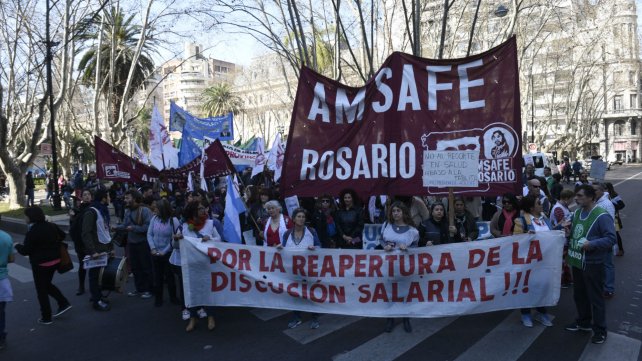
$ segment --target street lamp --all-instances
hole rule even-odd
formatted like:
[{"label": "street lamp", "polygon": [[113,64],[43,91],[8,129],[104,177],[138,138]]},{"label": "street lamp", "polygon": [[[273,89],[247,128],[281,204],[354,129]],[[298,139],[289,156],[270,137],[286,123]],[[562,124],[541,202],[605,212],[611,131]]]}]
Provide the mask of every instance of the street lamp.
[{"label": "street lamp", "polygon": [[83,167],[82,156],[84,150],[82,146],[79,146],[76,148],[77,154],[78,152],[79,168],[82,172],[83,171]]}]

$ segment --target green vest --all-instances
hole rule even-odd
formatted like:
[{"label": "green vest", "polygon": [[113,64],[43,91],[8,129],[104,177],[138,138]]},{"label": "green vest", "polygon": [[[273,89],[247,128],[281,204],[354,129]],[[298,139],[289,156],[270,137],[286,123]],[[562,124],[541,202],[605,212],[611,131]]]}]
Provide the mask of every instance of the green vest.
[{"label": "green vest", "polygon": [[578,268],[583,268],[584,252],[583,254],[582,246],[583,242],[587,241],[586,238],[593,225],[599,216],[608,212],[599,206],[595,206],[588,215],[588,217],[582,220],[580,217],[581,209],[576,210],[573,216],[571,231],[570,242],[567,258],[567,262],[570,266]]}]

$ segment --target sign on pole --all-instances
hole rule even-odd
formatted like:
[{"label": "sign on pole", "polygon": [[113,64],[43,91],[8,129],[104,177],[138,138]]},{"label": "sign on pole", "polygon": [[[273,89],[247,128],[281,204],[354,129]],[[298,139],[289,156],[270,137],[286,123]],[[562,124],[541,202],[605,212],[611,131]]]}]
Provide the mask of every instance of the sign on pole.
[{"label": "sign on pole", "polygon": [[41,143],[40,146],[40,154],[43,155],[52,155],[52,148],[51,144],[45,143]]},{"label": "sign on pole", "polygon": [[424,151],[423,164],[423,183],[425,187],[477,187],[479,175],[479,151]]}]

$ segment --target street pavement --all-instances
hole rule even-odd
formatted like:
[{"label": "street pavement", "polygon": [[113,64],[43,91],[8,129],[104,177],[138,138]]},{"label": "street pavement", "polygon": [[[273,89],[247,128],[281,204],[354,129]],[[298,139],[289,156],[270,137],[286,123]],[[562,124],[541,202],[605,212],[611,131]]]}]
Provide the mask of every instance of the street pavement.
[{"label": "street pavement", "polygon": [[[87,295],[75,296],[77,285],[77,266],[68,274],[55,276],[54,282],[72,303],[74,307],[48,326],[38,324],[39,310],[28,260],[18,254],[16,263],[9,266],[9,271],[14,291],[14,302],[7,305],[7,349],[0,351],[0,360],[142,360],[430,360],[561,360],[609,360],[626,361],[641,360],[642,320],[642,271],[639,260],[642,252],[638,237],[642,232],[642,166],[615,166],[607,174],[607,181],[613,182],[626,203],[626,208],[621,210],[625,256],[615,258],[616,276],[616,296],[607,302],[608,340],[602,345],[590,344],[590,333],[574,333],[563,330],[563,326],[574,321],[575,313],[571,289],[562,289],[558,306],[548,309],[555,318],[553,327],[546,328],[539,324],[530,329],[521,326],[519,311],[509,310],[476,315],[433,319],[412,319],[413,332],[407,335],[398,322],[392,333],[384,333],[385,319],[324,315],[320,317],[321,328],[309,330],[309,317],[296,329],[288,330],[289,312],[280,310],[216,307],[216,330],[207,331],[205,320],[201,320],[195,331],[186,334],[179,307],[167,303],[161,308],[153,307],[153,301],[119,294],[111,294],[112,311],[104,313],[93,311]],[[9,226],[4,218],[0,228],[11,232],[15,242],[22,242],[24,231],[17,225]],[[128,289],[133,290],[133,281],[130,277]]]}]

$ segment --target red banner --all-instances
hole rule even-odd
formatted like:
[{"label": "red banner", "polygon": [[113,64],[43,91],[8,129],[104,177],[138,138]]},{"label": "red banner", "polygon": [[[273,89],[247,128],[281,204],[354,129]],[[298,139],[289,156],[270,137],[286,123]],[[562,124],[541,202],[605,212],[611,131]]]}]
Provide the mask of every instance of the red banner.
[{"label": "red banner", "polygon": [[448,193],[447,188],[424,187],[424,178],[430,178],[432,170],[423,169],[425,151],[479,150],[479,186],[475,188],[454,188],[455,193],[466,195],[497,195],[506,192],[521,193],[522,151],[518,67],[515,37],[486,53],[462,59],[446,60],[432,60],[401,53],[393,53],[370,81],[360,88],[352,88],[318,74],[306,67],[301,70],[286,151],[281,190],[284,195],[315,196],[327,192],[337,195],[343,188],[353,188],[362,194],[415,195],[430,195]]},{"label": "red banner", "polygon": [[97,165],[96,169],[97,177],[102,180],[139,183],[146,182],[151,182],[159,176],[159,171],[132,158],[112,146],[108,143],[96,136],[94,139],[95,145],[96,161]]},{"label": "red banner", "polygon": [[[220,141],[216,138],[205,150],[204,173],[204,177],[207,179],[228,175],[234,173],[234,167]],[[193,172],[197,175],[200,174],[200,170],[201,156],[197,156],[194,160],[180,168],[165,170],[161,173],[167,177],[167,181],[172,182],[179,182],[187,179],[189,172]]]}]

